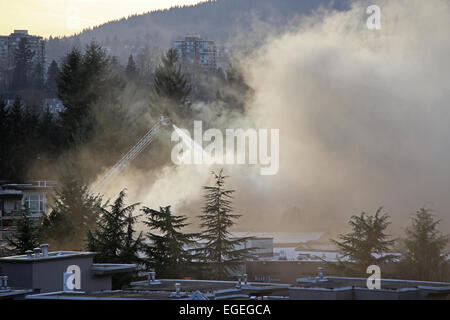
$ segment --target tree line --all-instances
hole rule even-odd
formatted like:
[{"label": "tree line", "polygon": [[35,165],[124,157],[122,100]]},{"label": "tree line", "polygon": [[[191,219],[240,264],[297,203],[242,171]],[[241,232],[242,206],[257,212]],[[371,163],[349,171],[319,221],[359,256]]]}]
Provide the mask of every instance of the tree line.
[{"label": "tree line", "polygon": [[[118,197],[111,203],[107,202],[103,203],[101,197],[90,194],[87,188],[74,176],[68,176],[56,192],[55,201],[49,214],[38,221],[32,219],[27,209],[22,212],[22,219],[18,220],[17,231],[8,241],[9,254],[22,254],[26,251],[36,247],[43,242],[49,243],[52,248],[60,250],[86,250],[97,253],[93,262],[110,263],[130,263],[137,264],[140,270],[155,270],[159,277],[170,278],[190,277],[208,279],[229,279],[245,260],[252,257],[251,249],[246,248],[244,243],[251,238],[233,238],[229,232],[240,215],[233,213],[232,201],[234,190],[225,188],[226,175],[221,171],[213,173],[215,185],[203,187],[205,204],[199,218],[201,231],[196,233],[184,232],[190,224],[187,216],[172,214],[171,205],[155,209],[143,206],[138,210],[139,203],[126,204],[126,190],[121,191]],[[118,276],[114,279],[116,286],[129,282],[136,274]],[[140,221],[145,225],[145,231],[136,232],[136,226]]]},{"label": "tree line", "polygon": [[[59,172],[48,164],[55,164],[58,168],[71,161],[78,162],[81,175],[88,181],[98,173],[98,168],[112,165],[130,146],[130,142],[136,141],[149,127],[148,121],[143,121],[148,114],[156,118],[163,114],[170,117],[180,125],[196,117],[196,111],[191,108],[192,104],[199,101],[219,103],[224,110],[237,110],[243,114],[244,99],[251,93],[251,89],[246,85],[238,67],[232,66],[226,71],[220,70],[206,74],[198,70],[196,76],[187,73],[186,69],[181,66],[175,51],[170,49],[161,56],[160,63],[153,68],[149,69],[136,63],[131,54],[126,65],[122,66],[115,57],[108,56],[104,48],[92,41],[83,51],[76,48],[67,53],[60,66],[54,61],[50,65],[47,77],[47,96],[59,98],[63,105],[63,110],[58,112],[40,104],[30,104],[21,96],[19,90],[12,106],[6,104],[6,97],[0,97],[0,115],[1,125],[0,143],[1,149],[0,174],[1,178],[19,182],[29,179],[41,178],[45,174],[47,179],[59,179]],[[91,150],[100,154],[98,167],[82,168],[82,162],[77,160],[82,148]],[[146,105],[146,108],[132,109],[129,105]],[[216,118],[221,116],[217,113]]]},{"label": "tree line", "polygon": [[341,253],[340,262],[330,267],[349,276],[367,276],[366,270],[369,265],[378,265],[382,269],[390,264],[395,268],[389,273],[402,279],[407,279],[437,281],[448,281],[450,277],[450,254],[449,249],[450,235],[441,233],[438,229],[440,222],[432,213],[431,209],[424,207],[420,208],[411,218],[411,224],[406,229],[403,237],[396,239],[389,236],[386,231],[390,223],[388,214],[384,212],[381,206],[373,216],[364,212],[359,215],[352,215],[349,221],[352,231],[346,234],[339,235],[337,239],[332,240]]}]

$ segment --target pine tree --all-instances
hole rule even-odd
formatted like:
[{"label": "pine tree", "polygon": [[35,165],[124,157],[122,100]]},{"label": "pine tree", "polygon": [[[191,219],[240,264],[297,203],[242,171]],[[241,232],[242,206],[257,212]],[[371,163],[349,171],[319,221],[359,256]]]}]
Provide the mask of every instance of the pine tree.
[{"label": "pine tree", "polygon": [[109,62],[103,49],[96,42],[92,42],[87,47],[84,55],[77,49],[73,49],[66,57],[57,78],[57,82],[58,96],[64,105],[64,111],[60,113],[62,126],[64,130],[64,136],[67,143],[72,144],[82,143],[88,140],[92,137],[95,126],[94,120],[92,116],[92,108],[94,104],[107,94],[115,91],[110,86],[111,84],[109,76]]},{"label": "pine tree", "polygon": [[133,217],[134,208],[139,204],[135,203],[127,206],[124,202],[126,197],[126,193],[123,189],[113,204],[102,208],[100,216],[98,218],[95,229],[88,230],[87,244],[88,250],[96,252],[95,261],[107,263],[139,263],[141,260],[138,255],[138,251],[142,248],[142,232],[135,239],[134,234],[135,232],[134,227],[137,217]]},{"label": "pine tree", "polygon": [[406,229],[406,237],[402,239],[399,248],[402,255],[399,265],[399,270],[403,278],[419,280],[438,281],[448,280],[450,276],[450,263],[448,260],[449,254],[447,247],[450,241],[450,235],[443,235],[437,228],[441,220],[435,220],[429,208],[421,208],[412,219],[412,223],[410,227]]},{"label": "pine tree", "polygon": [[30,87],[31,87],[36,90],[40,91],[44,89],[44,67],[41,63],[37,63],[32,70],[31,80]]},{"label": "pine tree", "polygon": [[9,124],[8,119],[8,112],[6,107],[6,103],[3,97],[4,96],[0,96],[0,125],[0,141],[0,176],[8,178],[7,173],[9,171],[8,162],[9,150],[11,146],[10,139],[10,133],[8,128]]},{"label": "pine tree", "polygon": [[56,98],[58,93],[57,88],[57,84],[56,80],[58,76],[59,72],[59,68],[58,65],[55,60],[53,60],[48,68],[46,80],[45,85],[46,93],[48,98]]},{"label": "pine tree", "polygon": [[191,250],[186,249],[185,246],[194,244],[194,238],[198,235],[193,233],[182,233],[181,230],[190,224],[186,223],[187,217],[183,215],[180,216],[172,215],[169,205],[166,207],[160,207],[159,211],[144,207],[142,210],[146,217],[144,224],[151,230],[157,230],[157,233],[151,232],[147,232],[147,238],[152,242],[145,245],[144,250],[147,256],[146,263],[147,268],[152,269],[161,277],[170,278],[178,278],[184,276],[193,271],[191,268],[193,255]]},{"label": "pine tree", "polygon": [[97,218],[102,208],[100,196],[95,196],[89,193],[87,185],[80,179],[78,174],[73,170],[69,170],[60,180],[60,184],[55,193],[54,203],[51,208],[51,212],[43,218],[43,236],[53,247],[66,250],[70,249],[75,250],[80,250],[83,248],[87,231],[94,226]]},{"label": "pine tree", "polygon": [[7,147],[1,151],[5,160],[4,164],[5,168],[1,175],[5,178],[17,181],[24,181],[24,180],[28,166],[33,159],[32,156],[33,152],[29,149],[33,147],[29,142],[30,138],[33,134],[34,127],[27,126],[28,120],[26,116],[26,109],[21,100],[17,95],[13,104],[9,109],[6,115],[6,121],[7,135],[10,139],[14,139],[15,143],[11,143],[11,140],[5,142]]},{"label": "pine tree", "polygon": [[130,55],[128,59],[128,62],[125,71],[127,77],[131,80],[135,79],[137,72],[136,64],[134,60],[133,55]]},{"label": "pine tree", "polygon": [[64,130],[64,137],[67,143],[74,143],[79,135],[83,136],[83,125],[89,113],[88,107],[84,98],[86,88],[85,83],[86,79],[84,78],[82,64],[82,55],[80,51],[76,49],[74,49],[67,54],[59,72],[56,81],[57,85],[58,97],[62,102],[64,106],[64,110],[60,114],[62,126]]},{"label": "pine tree", "polygon": [[32,250],[40,245],[40,230],[39,221],[35,221],[32,217],[28,209],[24,209],[21,214],[21,218],[16,220],[16,228],[17,228],[12,237],[7,237],[7,245],[9,248],[9,253],[13,255],[23,255],[28,250]]},{"label": "pine tree", "polygon": [[229,230],[234,224],[234,220],[241,216],[233,213],[232,202],[232,196],[234,190],[225,189],[225,180],[227,177],[223,175],[223,169],[218,173],[212,172],[215,178],[215,186],[203,186],[206,191],[205,200],[205,205],[203,208],[203,214],[198,217],[202,220],[201,226],[202,230],[200,238],[205,241],[205,247],[199,250],[210,271],[210,276],[215,279],[224,279],[229,278],[232,272],[236,270],[245,259],[251,257],[251,250],[244,248],[240,249],[249,238],[241,238],[231,239]]},{"label": "pine tree", "polygon": [[185,103],[187,97],[190,93],[191,89],[184,77],[181,71],[181,67],[177,65],[178,57],[176,51],[173,49],[169,49],[165,56],[161,56],[162,64],[157,67],[155,71],[154,82],[154,94],[160,99],[169,101],[179,107]]},{"label": "pine tree", "polygon": [[359,275],[366,274],[367,267],[371,265],[379,265],[393,260],[394,256],[386,253],[391,251],[394,240],[388,240],[389,236],[384,233],[390,223],[388,213],[381,214],[382,208],[381,206],[372,217],[363,212],[358,216],[354,215],[350,218],[349,224],[353,231],[347,234],[342,234],[338,236],[341,241],[332,240],[337,246],[343,258],[349,260],[344,262],[341,261],[340,266],[344,270]]}]

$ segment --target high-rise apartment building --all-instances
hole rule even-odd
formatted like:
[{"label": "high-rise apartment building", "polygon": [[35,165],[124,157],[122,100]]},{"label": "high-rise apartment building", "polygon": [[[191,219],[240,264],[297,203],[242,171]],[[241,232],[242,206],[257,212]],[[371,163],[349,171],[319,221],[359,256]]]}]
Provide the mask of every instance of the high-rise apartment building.
[{"label": "high-rise apartment building", "polygon": [[0,36],[0,89],[3,86],[7,87],[11,79],[11,75],[15,65],[15,60],[16,52],[22,39],[26,39],[28,48],[31,54],[31,69],[39,64],[43,68],[45,68],[45,42],[41,36],[37,36],[29,35],[27,30],[13,30],[15,31],[8,36]]},{"label": "high-rise apartment building", "polygon": [[202,67],[203,70],[208,71],[212,71],[216,70],[217,66],[217,51],[215,42],[211,40],[202,40],[199,36],[193,35],[195,36],[188,36],[183,40],[177,40],[173,42],[173,49],[176,50],[182,64],[186,66],[188,65],[197,64]]}]

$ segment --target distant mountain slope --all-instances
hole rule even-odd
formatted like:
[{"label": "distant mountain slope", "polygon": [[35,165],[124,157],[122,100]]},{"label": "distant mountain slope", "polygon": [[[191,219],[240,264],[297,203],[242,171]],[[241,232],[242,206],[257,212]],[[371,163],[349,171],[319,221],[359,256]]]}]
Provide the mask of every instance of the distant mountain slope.
[{"label": "distant mountain slope", "polygon": [[220,43],[226,42],[232,34],[249,32],[254,18],[278,27],[284,24],[295,16],[307,14],[322,5],[338,9],[346,9],[350,0],[218,0],[204,2],[193,6],[175,7],[170,9],[155,11],[140,15],[136,15],[110,22],[104,24],[85,31],[78,35],[70,37],[48,39],[47,44],[48,61],[54,59],[59,60],[72,46],[83,46],[93,39],[101,43],[109,49],[109,53],[118,57],[122,62],[130,54],[147,47],[155,47],[167,48],[174,39],[190,34],[198,34],[205,38],[216,40]]}]

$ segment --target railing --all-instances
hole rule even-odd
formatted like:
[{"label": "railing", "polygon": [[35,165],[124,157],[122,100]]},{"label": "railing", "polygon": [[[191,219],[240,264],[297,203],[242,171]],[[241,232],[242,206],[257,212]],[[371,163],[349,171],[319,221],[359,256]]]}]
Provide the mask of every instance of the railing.
[{"label": "railing", "polygon": [[40,180],[36,181],[30,181],[30,183],[37,187],[53,187],[57,185],[57,182],[52,180]]}]

